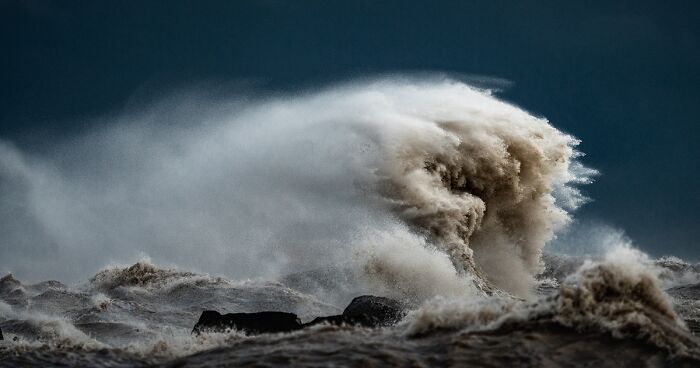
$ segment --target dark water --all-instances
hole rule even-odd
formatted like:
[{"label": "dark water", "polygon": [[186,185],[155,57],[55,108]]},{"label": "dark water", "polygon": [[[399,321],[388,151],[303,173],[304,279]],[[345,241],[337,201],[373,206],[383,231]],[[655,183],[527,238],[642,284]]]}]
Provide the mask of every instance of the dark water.
[{"label": "dark water", "polygon": [[[214,309],[227,312],[281,310],[297,313],[302,320],[339,312],[343,306],[321,300],[312,293],[303,275],[285,278],[284,282],[240,281],[161,269],[146,263],[139,263],[129,268],[105,270],[81,285],[68,286],[56,281],[26,285],[8,275],[0,281],[0,324],[6,340],[0,343],[0,366],[79,366],[102,367],[163,366],[266,366],[289,365],[322,366],[431,366],[460,365],[492,367],[515,366],[577,366],[616,367],[622,366],[691,367],[700,365],[700,339],[693,334],[700,332],[700,267],[673,258],[632,264],[606,261],[584,263],[580,258],[545,255],[546,271],[540,275],[536,295],[525,301],[505,296],[476,295],[471,299],[433,299],[416,304],[404,321],[393,327],[378,329],[342,326],[316,326],[299,332],[248,337],[237,331],[192,336],[190,332],[202,309]],[[320,280],[319,272],[330,273],[330,269],[306,275]]]}]

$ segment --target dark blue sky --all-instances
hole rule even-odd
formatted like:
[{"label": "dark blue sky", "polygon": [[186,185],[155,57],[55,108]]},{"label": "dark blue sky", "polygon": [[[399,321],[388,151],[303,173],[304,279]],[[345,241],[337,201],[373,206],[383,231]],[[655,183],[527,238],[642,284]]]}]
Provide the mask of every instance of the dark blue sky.
[{"label": "dark blue sky", "polygon": [[161,92],[197,83],[253,81],[262,89],[285,90],[376,73],[438,71],[500,77],[514,82],[501,96],[534,113],[548,117],[554,125],[582,139],[585,162],[603,173],[586,191],[595,201],[581,210],[578,217],[606,222],[623,229],[639,246],[655,255],[671,254],[698,259],[700,255],[698,213],[700,209],[700,117],[700,1],[464,1],[460,2],[410,1],[95,1],[0,1],[0,87],[0,137],[15,142],[26,149],[39,149],[42,142],[85,130],[87,118],[118,112],[130,101],[153,98]]}]

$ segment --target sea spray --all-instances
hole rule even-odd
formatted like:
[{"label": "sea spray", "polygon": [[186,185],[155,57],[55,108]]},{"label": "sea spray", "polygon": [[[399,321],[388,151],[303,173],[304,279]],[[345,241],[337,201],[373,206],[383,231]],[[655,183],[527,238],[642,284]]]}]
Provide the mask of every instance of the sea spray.
[{"label": "sea spray", "polygon": [[[201,96],[172,98],[144,111],[125,111],[98,128],[46,146],[42,152],[23,151],[6,142],[0,144],[0,227],[4,235],[0,268],[16,272],[0,279],[0,323],[8,340],[0,344],[0,359],[9,364],[118,365],[138,366],[162,363],[193,366],[217,363],[237,365],[270,363],[412,365],[480,364],[491,359],[495,350],[504,365],[561,365],[589,358],[603,366],[620,366],[619,361],[696,366],[700,356],[698,341],[683,323],[698,317],[697,266],[670,257],[654,261],[626,246],[609,252],[609,243],[585,238],[606,255],[595,259],[541,254],[544,246],[571,220],[571,211],[586,201],[577,188],[596,173],[578,162],[577,139],[552,127],[548,121],[498,99],[490,92],[450,79],[391,78],[340,85],[317,91],[270,98]],[[401,299],[413,311],[397,326],[377,329],[320,325],[292,333],[247,337],[235,330],[220,334],[189,334],[201,311],[242,312],[277,310],[298,314],[305,322],[317,316],[338,314],[353,296],[369,293]],[[48,278],[82,283],[70,286],[57,281],[30,284]],[[670,300],[662,289],[669,287],[675,297]],[[307,279],[320,281],[301,288]],[[145,255],[152,260],[132,264]]]},{"label": "sea spray", "polygon": [[[376,283],[388,288],[416,277],[397,270],[393,254],[418,251],[407,244],[424,243],[431,251],[422,254],[428,264],[446,267],[444,285],[454,284],[455,272],[486,293],[502,290],[523,297],[531,294],[542,248],[569,219],[568,210],[584,200],[575,186],[593,174],[576,162],[578,140],[553,128],[548,121],[495,98],[492,93],[454,80],[395,78],[344,84],[314,92],[265,99],[206,97],[169,99],[145,111],[126,111],[105,125],[62,142],[46,145],[45,154],[22,152],[8,143],[0,143],[1,229],[6,236],[0,252],[0,267],[28,278],[83,279],[86,266],[93,274],[101,265],[130,262],[146,253],[156,262],[240,278],[278,278],[286,274],[337,264],[356,264],[355,271],[369,270]],[[377,241],[370,241],[376,252],[364,252],[371,237],[387,238],[404,233],[407,249],[398,249],[395,241],[382,252]],[[433,295],[434,285],[409,292],[415,295]],[[371,253],[363,266],[355,257]],[[448,256],[452,265],[445,265],[439,252]]]}]

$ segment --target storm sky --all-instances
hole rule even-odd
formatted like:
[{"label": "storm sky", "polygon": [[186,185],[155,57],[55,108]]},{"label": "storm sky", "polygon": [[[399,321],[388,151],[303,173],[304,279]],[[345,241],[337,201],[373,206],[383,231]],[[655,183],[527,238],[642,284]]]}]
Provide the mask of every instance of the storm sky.
[{"label": "storm sky", "polygon": [[389,73],[421,74],[438,72],[502,88],[499,96],[535,114],[547,117],[553,125],[582,139],[583,163],[602,172],[584,191],[594,200],[575,214],[580,222],[604,223],[624,230],[637,246],[654,255],[670,254],[692,259],[700,258],[698,215],[700,208],[700,159],[698,106],[700,102],[700,6],[696,1],[543,1],[521,2],[481,1],[458,2],[378,1],[143,1],[125,2],[0,0],[0,138],[31,152],[95,128],[103,119],[157,101],[161,95],[188,88],[247,89],[266,93],[305,90],[334,82]]}]

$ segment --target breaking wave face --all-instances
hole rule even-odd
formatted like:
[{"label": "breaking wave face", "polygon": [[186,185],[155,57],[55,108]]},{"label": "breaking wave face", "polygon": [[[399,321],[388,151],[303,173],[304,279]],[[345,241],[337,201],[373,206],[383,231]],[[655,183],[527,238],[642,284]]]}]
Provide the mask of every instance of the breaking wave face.
[{"label": "breaking wave face", "polygon": [[100,128],[47,147],[40,153],[22,152],[9,143],[0,143],[0,226],[5,240],[0,252],[0,267],[24,279],[80,279],[109,264],[124,264],[147,255],[154,263],[239,277],[273,277],[332,264],[350,267],[364,274],[368,287],[399,286],[400,292],[423,299],[436,295],[473,292],[474,287],[488,293],[499,290],[527,297],[541,268],[540,252],[556,231],[569,221],[569,212],[585,201],[574,185],[587,182],[595,172],[576,163],[578,140],[552,127],[547,121],[497,99],[491,92],[448,79],[417,80],[393,78],[343,85],[318,92],[271,98],[240,96],[228,99],[199,93],[171,98],[137,113],[123,113]]}]

